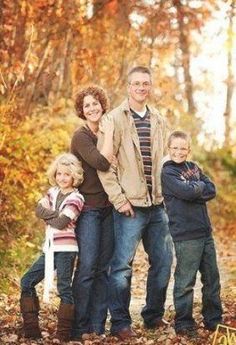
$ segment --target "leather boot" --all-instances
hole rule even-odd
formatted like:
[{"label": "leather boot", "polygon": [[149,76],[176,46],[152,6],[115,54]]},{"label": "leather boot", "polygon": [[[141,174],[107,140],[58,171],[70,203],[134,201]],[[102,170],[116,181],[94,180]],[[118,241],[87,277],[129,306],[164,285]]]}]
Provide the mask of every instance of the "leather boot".
[{"label": "leather boot", "polygon": [[58,315],[58,322],[56,336],[60,341],[69,341],[71,336],[72,324],[72,323],[74,319],[74,305],[72,304],[67,304],[61,303],[58,312],[57,317]]},{"label": "leather boot", "polygon": [[20,309],[22,314],[23,320],[23,326],[25,337],[28,338],[37,339],[42,338],[41,332],[39,326],[38,313],[39,315],[39,301],[37,297],[24,297],[22,296],[20,300]]}]

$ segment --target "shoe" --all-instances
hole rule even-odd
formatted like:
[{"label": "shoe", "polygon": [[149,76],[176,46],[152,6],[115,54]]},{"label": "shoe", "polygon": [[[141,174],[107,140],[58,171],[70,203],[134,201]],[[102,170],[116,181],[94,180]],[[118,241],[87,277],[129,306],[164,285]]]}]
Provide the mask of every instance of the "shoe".
[{"label": "shoe", "polygon": [[144,323],[144,327],[147,329],[155,329],[167,327],[169,326],[169,322],[168,322],[164,319],[160,319],[158,320],[153,324],[149,325],[149,324]]},{"label": "shoe", "polygon": [[80,342],[82,339],[82,335],[74,335],[70,337],[70,341],[73,342]]},{"label": "shoe", "polygon": [[129,338],[137,336],[136,335],[136,334],[132,329],[131,327],[126,327],[118,331],[114,332],[111,333],[111,335],[116,337],[120,339],[121,340],[125,340]]},{"label": "shoe", "polygon": [[217,327],[219,323],[215,324],[205,324],[204,327],[206,330],[212,331],[216,331]]},{"label": "shoe", "polygon": [[41,329],[40,331],[39,322],[39,310],[40,310],[38,297],[34,296],[33,297],[29,296],[23,296],[22,294],[20,301],[20,309],[22,314],[23,320],[23,326],[24,334],[25,338],[36,339],[34,340],[42,338]]},{"label": "shoe", "polygon": [[80,341],[89,339],[90,335],[90,333],[78,333],[72,332],[72,334],[70,338],[70,341],[74,341],[77,342],[75,341],[79,342]]},{"label": "shoe", "polygon": [[58,320],[56,335],[56,338],[62,342],[67,342],[69,341],[71,337],[72,327],[72,323],[74,319],[74,305],[72,304],[61,303],[57,314]]},{"label": "shoe", "polygon": [[199,336],[197,330],[193,328],[194,329],[185,329],[175,330],[176,334],[181,336],[185,336],[189,338],[198,338]]}]

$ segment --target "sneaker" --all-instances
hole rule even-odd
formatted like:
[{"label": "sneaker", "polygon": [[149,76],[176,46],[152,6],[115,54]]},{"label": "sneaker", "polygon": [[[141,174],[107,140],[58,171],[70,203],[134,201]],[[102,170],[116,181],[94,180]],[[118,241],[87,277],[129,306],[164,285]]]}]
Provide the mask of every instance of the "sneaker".
[{"label": "sneaker", "polygon": [[185,336],[189,338],[198,338],[199,334],[198,336],[198,333],[196,329],[181,329],[179,330],[175,330],[176,334],[181,336]]},{"label": "sneaker", "polygon": [[130,326],[126,327],[125,327],[120,330],[115,332],[111,332],[112,337],[113,336],[117,336],[116,337],[123,341],[130,339],[128,338],[136,337],[136,333],[134,332]]},{"label": "sneaker", "polygon": [[152,324],[150,325],[146,323],[144,323],[144,328],[149,329],[154,329],[165,328],[169,326],[170,325],[169,322],[168,322],[164,319],[160,319],[158,320]]},{"label": "sneaker", "polygon": [[204,325],[205,329],[209,330],[210,331],[215,331],[217,329],[218,323],[216,324],[206,324]]}]

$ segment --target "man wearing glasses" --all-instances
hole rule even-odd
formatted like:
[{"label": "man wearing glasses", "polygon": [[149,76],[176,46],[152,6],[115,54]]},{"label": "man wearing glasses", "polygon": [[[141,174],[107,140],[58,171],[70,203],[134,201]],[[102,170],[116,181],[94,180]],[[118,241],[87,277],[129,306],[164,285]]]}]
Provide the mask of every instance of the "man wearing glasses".
[{"label": "man wearing glasses", "polygon": [[[138,244],[142,240],[145,251],[148,255],[149,265],[147,284],[146,304],[142,310],[141,314],[144,320],[144,326],[153,329],[166,326],[167,322],[163,319],[164,307],[172,260],[172,243],[169,232],[168,221],[163,205],[163,199],[161,189],[160,177],[166,131],[166,123],[158,111],[146,104],[152,87],[151,72],[146,66],[136,66],[128,74],[128,98],[119,106],[106,115],[114,120],[114,153],[117,159],[116,167],[112,167],[108,172],[98,172],[105,190],[115,208],[114,214],[115,228],[115,247],[111,265],[109,288],[110,294],[109,307],[111,315],[111,334],[116,336],[122,340],[135,336],[134,332],[131,327],[132,322],[129,310],[132,269],[132,264]],[[98,141],[98,147],[103,143],[102,128]]]}]

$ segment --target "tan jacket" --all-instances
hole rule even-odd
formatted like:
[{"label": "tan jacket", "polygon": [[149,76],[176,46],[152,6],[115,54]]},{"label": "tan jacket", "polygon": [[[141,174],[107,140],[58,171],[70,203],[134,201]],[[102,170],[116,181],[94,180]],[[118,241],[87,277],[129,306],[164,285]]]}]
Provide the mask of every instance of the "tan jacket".
[{"label": "tan jacket", "polygon": [[[148,191],[144,173],[143,163],[140,149],[139,140],[134,121],[129,109],[128,100],[125,100],[121,105],[111,111],[107,116],[112,117],[114,122],[114,153],[118,161],[116,170],[112,167],[107,172],[98,171],[98,174],[104,188],[109,197],[110,202],[118,209],[128,201],[134,206],[145,207],[151,206],[151,204],[159,204],[163,201],[161,187],[160,177],[166,133],[166,122],[156,109],[150,108],[151,134],[152,175],[152,203]],[[102,124],[98,139],[98,148],[102,147],[103,141]]]}]

